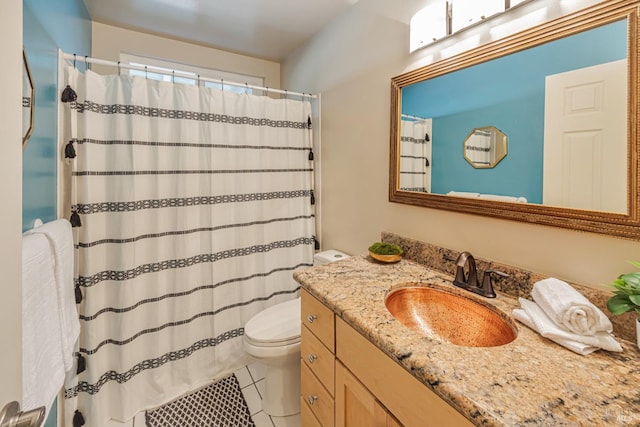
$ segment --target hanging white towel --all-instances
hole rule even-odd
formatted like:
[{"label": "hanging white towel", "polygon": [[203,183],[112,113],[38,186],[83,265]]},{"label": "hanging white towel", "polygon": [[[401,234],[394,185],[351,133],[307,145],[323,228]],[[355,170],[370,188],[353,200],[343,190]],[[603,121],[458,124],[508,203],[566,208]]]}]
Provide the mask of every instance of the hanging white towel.
[{"label": "hanging white towel", "polygon": [[555,323],[564,327],[568,331],[580,335],[594,335],[599,332],[611,333],[613,329],[611,322],[602,312],[585,297],[567,283],[554,278],[547,278],[534,284],[531,294],[534,300]]},{"label": "hanging white towel", "polygon": [[73,358],[74,346],[79,336],[80,326],[74,292],[73,269],[73,238],[71,224],[65,219],[58,219],[30,230],[26,234],[40,233],[46,237],[53,253],[56,295],[56,299],[58,304],[62,351],[65,371],[71,370],[74,362]]},{"label": "hanging white towel", "polygon": [[[533,325],[532,328],[543,336],[573,351],[583,354],[588,354],[595,350],[588,347],[601,348],[608,351],[621,352],[622,348],[618,342],[608,332],[600,332],[593,335],[580,335],[569,332],[556,325],[550,317],[535,302],[527,300],[523,298],[519,298],[522,309],[528,317],[529,323]],[[516,309],[513,313],[514,317],[531,327],[527,322],[527,319],[523,317],[521,312]],[[581,348],[584,350],[576,351]]]},{"label": "hanging white towel", "polygon": [[46,237],[40,234],[24,234],[22,240],[22,328],[23,352],[22,375],[23,379],[22,396],[22,405],[26,408],[46,407],[47,413],[63,384],[65,371],[60,344],[61,338],[52,251]]}]

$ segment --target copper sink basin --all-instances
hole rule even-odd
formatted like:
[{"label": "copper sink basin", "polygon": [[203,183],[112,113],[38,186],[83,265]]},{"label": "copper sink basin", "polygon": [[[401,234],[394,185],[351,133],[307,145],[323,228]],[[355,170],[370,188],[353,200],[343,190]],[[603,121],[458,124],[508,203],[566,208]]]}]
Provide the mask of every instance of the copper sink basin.
[{"label": "copper sink basin", "polygon": [[450,292],[436,287],[414,286],[396,288],[388,293],[385,299],[385,304],[388,310],[396,319],[409,328],[432,338],[436,338],[456,345],[472,347],[490,347],[503,345],[512,342],[516,337],[516,330],[506,316],[500,313],[495,309],[483,304],[472,298]]}]

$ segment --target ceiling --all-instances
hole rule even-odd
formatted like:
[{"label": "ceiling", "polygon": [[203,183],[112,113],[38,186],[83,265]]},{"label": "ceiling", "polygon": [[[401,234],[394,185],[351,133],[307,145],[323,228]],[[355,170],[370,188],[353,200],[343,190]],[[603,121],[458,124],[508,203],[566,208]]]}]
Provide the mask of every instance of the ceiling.
[{"label": "ceiling", "polygon": [[84,0],[92,20],[102,23],[147,32],[163,36],[213,47],[246,55],[280,62],[290,53],[304,44],[334,18],[359,0],[109,0]]}]

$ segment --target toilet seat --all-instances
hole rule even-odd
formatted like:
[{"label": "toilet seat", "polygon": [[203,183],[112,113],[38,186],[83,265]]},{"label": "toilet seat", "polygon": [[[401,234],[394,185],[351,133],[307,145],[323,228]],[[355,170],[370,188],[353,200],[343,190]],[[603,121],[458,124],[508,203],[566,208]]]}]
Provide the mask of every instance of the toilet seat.
[{"label": "toilet seat", "polygon": [[251,318],[244,327],[244,337],[247,342],[253,346],[260,347],[275,347],[292,345],[300,342],[301,329],[300,314],[301,310],[300,303],[300,297],[292,300],[277,304],[262,311]]}]

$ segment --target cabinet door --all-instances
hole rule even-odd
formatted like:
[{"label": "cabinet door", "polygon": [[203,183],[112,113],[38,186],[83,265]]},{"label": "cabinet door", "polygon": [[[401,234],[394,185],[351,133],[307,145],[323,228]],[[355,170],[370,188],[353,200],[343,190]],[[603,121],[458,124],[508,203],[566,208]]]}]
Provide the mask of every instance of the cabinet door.
[{"label": "cabinet door", "polygon": [[[413,427],[470,427],[474,425],[423,384],[390,358],[342,319],[338,318],[336,322],[336,357],[376,398],[396,419],[400,420],[403,425]],[[338,387],[336,381],[336,405]]]},{"label": "cabinet door", "polygon": [[[387,427],[388,414],[385,409],[365,387],[338,361],[336,364],[335,397],[335,427]],[[395,426],[400,426],[400,424],[395,424]]]},{"label": "cabinet door", "polygon": [[402,427],[402,425],[392,414],[387,412],[386,423],[386,427]]}]

